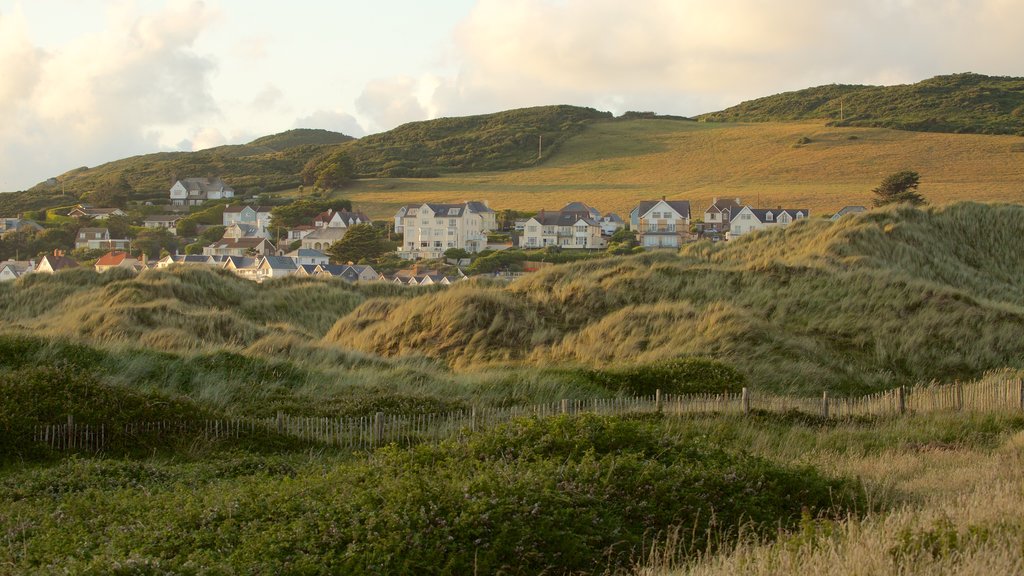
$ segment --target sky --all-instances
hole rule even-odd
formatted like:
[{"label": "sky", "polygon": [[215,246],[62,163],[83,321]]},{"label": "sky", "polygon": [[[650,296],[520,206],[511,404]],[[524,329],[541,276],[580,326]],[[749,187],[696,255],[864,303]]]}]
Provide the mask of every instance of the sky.
[{"label": "sky", "polygon": [[632,110],[691,116],[770,94],[825,84],[901,84],[959,71],[1024,77],[1024,0],[289,0],[0,0],[0,191],[21,190],[71,169],[157,151],[192,150],[239,143],[293,128],[324,128],[359,137],[412,121],[553,104],[589,106],[619,114]]}]

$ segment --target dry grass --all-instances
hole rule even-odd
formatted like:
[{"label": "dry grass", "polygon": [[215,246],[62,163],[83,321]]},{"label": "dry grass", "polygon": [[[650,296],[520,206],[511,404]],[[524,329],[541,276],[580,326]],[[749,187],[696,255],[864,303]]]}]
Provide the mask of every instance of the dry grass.
[{"label": "dry grass", "polygon": [[[497,209],[533,210],[558,207],[575,199],[624,216],[640,200],[663,196],[690,200],[699,214],[714,197],[739,197],[745,202],[765,206],[783,205],[808,207],[814,215],[831,214],[845,205],[870,203],[873,189],[884,176],[902,169],[915,169],[922,174],[921,192],[935,205],[961,200],[1024,202],[1024,154],[1013,151],[1019,137],[905,132],[872,128],[834,128],[815,123],[716,124],[653,120],[595,122],[581,135],[567,142],[549,161],[536,168],[505,172],[457,175],[433,179],[382,179],[361,181],[341,193],[375,218],[388,218],[402,203],[486,199]],[[811,144],[794,146],[801,137],[811,138]]]},{"label": "dry grass", "polygon": [[646,566],[637,571],[646,575],[680,576],[812,574],[847,575],[963,574],[968,575],[1022,574],[1024,562],[1021,544],[1024,537],[1024,432],[1007,434],[996,449],[939,442],[911,443],[875,454],[837,453],[826,450],[808,452],[798,459],[827,472],[861,477],[872,494],[898,494],[905,502],[894,509],[836,523],[807,520],[800,532],[782,535],[771,543],[744,540],[729,551],[704,556],[686,566],[673,566],[675,553],[662,547],[653,552]]}]

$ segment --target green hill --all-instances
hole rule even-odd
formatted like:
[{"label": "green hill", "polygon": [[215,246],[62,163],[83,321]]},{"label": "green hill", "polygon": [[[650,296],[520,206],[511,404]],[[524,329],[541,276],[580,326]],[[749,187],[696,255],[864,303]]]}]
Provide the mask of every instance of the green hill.
[{"label": "green hill", "polygon": [[280,151],[299,146],[308,145],[333,145],[355,140],[355,138],[344,134],[321,129],[295,129],[280,133],[259,138],[245,145],[250,148],[264,147],[274,151]]},{"label": "green hill", "polygon": [[702,121],[725,122],[747,121],[753,122],[825,119],[835,126],[865,126],[917,131],[1024,135],[1024,78],[1010,77],[992,77],[979,74],[965,73],[937,77],[914,84],[889,86],[830,85],[790,92],[749,101],[722,111],[699,116]]}]

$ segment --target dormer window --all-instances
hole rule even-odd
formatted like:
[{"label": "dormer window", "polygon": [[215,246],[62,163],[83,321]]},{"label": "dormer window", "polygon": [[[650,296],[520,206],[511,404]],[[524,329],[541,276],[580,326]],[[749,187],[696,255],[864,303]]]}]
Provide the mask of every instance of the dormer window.
[{"label": "dormer window", "polygon": [[799,219],[804,218],[804,213],[799,211],[796,214],[796,218]]},{"label": "dormer window", "polygon": [[772,221],[774,220],[773,213],[769,212],[767,212],[766,215],[766,221]]}]

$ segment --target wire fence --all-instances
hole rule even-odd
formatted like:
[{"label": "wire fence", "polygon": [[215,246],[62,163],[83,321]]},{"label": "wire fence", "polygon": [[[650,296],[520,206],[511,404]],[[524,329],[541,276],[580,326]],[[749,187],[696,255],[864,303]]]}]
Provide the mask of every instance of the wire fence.
[{"label": "wire fence", "polygon": [[780,413],[794,411],[829,418],[840,418],[942,412],[946,411],[997,412],[1024,412],[1024,380],[1014,379],[933,386],[903,387],[860,397],[831,398],[826,392],[819,398],[754,393],[744,387],[742,393],[680,395],[655,394],[647,396],[562,401],[530,406],[499,408],[475,408],[453,412],[395,415],[382,413],[361,417],[305,417],[279,413],[274,417],[246,417],[230,419],[162,421],[131,423],[114,429],[104,424],[78,424],[71,415],[65,424],[36,426],[33,439],[55,450],[100,452],[110,448],[128,448],[138,445],[152,446],[177,438],[209,439],[246,438],[269,434],[354,450],[370,450],[388,444],[407,446],[453,438],[464,433],[492,427],[522,417],[547,417],[559,414],[619,415],[645,413],[676,415],[704,413],[745,414],[755,411]]}]

